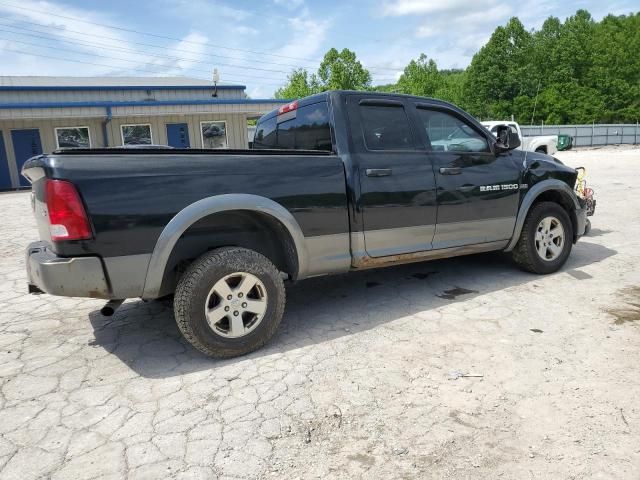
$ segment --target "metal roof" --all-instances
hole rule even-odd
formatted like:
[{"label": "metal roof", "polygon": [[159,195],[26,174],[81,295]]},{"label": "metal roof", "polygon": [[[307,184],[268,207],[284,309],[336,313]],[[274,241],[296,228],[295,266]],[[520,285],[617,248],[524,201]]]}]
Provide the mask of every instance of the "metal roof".
[{"label": "metal roof", "polygon": [[275,104],[279,105],[285,103],[290,102],[290,100],[271,99],[212,99],[210,100],[177,100],[155,101],[100,101],[78,102],[44,102],[0,103],[0,109],[63,108],[102,107],[125,107],[130,106],[143,107],[164,106],[187,105],[223,105],[246,104]]},{"label": "metal roof", "polygon": [[[117,76],[83,77],[29,76],[0,76],[0,89],[5,90],[99,90],[105,89],[110,90],[169,89],[206,89],[214,87],[213,82],[207,80],[184,77],[125,77]],[[216,88],[223,89],[237,89],[244,90],[246,86],[218,83]]]}]

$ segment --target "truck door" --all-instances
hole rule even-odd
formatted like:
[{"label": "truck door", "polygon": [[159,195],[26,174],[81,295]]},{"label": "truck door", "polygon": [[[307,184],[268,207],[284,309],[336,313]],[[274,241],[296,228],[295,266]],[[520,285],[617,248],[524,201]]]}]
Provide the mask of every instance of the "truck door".
[{"label": "truck door", "polygon": [[519,153],[509,152],[496,155],[492,151],[487,133],[455,110],[442,105],[433,105],[414,102],[417,123],[422,127],[421,135],[427,148],[426,158],[433,164],[437,187],[437,221],[432,248],[437,249],[508,240],[512,236],[518,209],[521,166]]},{"label": "truck door", "polygon": [[353,162],[357,167],[360,193],[357,205],[362,217],[366,252],[369,256],[379,257],[427,250],[431,249],[436,217],[436,195],[433,169],[407,113],[409,106],[403,98],[384,97],[379,99],[369,96],[351,95],[346,98],[352,144],[351,151]]}]

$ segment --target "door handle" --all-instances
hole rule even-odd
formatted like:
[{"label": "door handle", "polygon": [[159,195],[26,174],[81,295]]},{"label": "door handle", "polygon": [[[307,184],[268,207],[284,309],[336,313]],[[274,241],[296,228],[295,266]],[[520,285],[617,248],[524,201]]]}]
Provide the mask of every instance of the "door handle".
[{"label": "door handle", "polygon": [[440,174],[445,175],[458,175],[462,173],[462,168],[458,167],[441,167],[439,170]]},{"label": "door handle", "polygon": [[392,169],[366,169],[366,175],[369,177],[381,177],[388,176],[392,175]]}]

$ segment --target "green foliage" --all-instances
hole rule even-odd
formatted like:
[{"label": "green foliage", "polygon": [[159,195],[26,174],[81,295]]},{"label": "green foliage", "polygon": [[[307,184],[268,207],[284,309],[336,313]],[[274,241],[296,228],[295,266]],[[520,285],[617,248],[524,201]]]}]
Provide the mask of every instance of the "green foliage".
[{"label": "green foliage", "polygon": [[366,90],[371,88],[371,75],[357,59],[355,53],[345,48],[340,52],[332,47],[325,55],[316,74],[310,74],[304,69],[293,70],[288,76],[287,84],[274,93],[275,98],[282,99],[290,99],[299,98],[324,91],[337,89],[354,90]]},{"label": "green foliage", "polygon": [[548,17],[539,31],[527,32],[516,18],[511,19],[506,26],[497,28],[489,41],[474,57],[468,69],[461,106],[480,118],[505,119],[513,116],[521,123],[549,123],[636,122],[640,116],[640,59],[633,52],[640,51],[640,14],[625,16],[609,16],[596,23],[587,11],[580,10],[563,22],[554,17]]},{"label": "green foliage", "polygon": [[320,91],[318,84],[317,78],[314,74],[309,77],[308,72],[304,69],[299,69],[297,70],[293,70],[291,74],[288,75],[288,80],[286,85],[275,92],[274,97],[278,99],[291,99],[300,98],[311,95]]},{"label": "green foliage", "polygon": [[517,17],[512,18],[503,26],[497,27],[490,40],[475,54],[467,70],[439,70],[435,61],[424,54],[409,62],[396,83],[371,87],[371,76],[357,59],[355,53],[347,49],[339,51],[333,48],[327,52],[316,74],[309,75],[306,70],[293,70],[286,85],[275,93],[276,98],[297,98],[332,89],[346,89],[401,93],[438,98],[454,103],[483,119],[510,119],[512,115],[522,124],[545,122],[549,124],[623,122],[635,123],[640,116],[640,13],[619,16],[609,15],[597,23],[586,10],[579,10],[563,22],[556,17],[549,17],[538,31],[528,31]]},{"label": "green foliage", "polygon": [[319,76],[322,91],[339,89],[350,90],[365,90],[369,88],[371,83],[371,75],[356,58],[356,54],[346,48],[339,52],[334,48],[331,48],[325,55],[318,70],[318,78]]},{"label": "green foliage", "polygon": [[428,58],[425,54],[421,54],[417,60],[411,60],[400,77],[397,83],[399,91],[408,94],[428,97],[433,96],[435,92],[442,84],[442,79],[437,66],[434,60]]}]

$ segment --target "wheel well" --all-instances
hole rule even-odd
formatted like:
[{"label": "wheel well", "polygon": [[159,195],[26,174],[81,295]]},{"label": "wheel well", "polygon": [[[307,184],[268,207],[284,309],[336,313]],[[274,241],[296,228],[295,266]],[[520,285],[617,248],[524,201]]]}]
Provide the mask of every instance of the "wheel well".
[{"label": "wheel well", "polygon": [[572,223],[574,234],[574,238],[576,237],[575,233],[577,230],[577,220],[574,203],[572,199],[568,197],[568,195],[559,190],[547,190],[538,195],[534,201],[531,207],[542,202],[552,202],[560,205],[567,213]]},{"label": "wheel well", "polygon": [[277,219],[270,215],[259,212],[244,210],[237,210],[212,214],[199,220],[192,225],[183,233],[173,249],[166,266],[160,294],[165,295],[173,292],[180,276],[190,263],[208,251],[225,246],[233,246],[246,248],[257,252],[268,258],[276,267],[279,271],[284,272],[292,279],[296,278],[298,270],[297,250],[289,232]]},{"label": "wheel well", "polygon": [[541,152],[546,154],[547,152],[547,147],[545,146],[539,146],[534,150],[537,152]]}]

